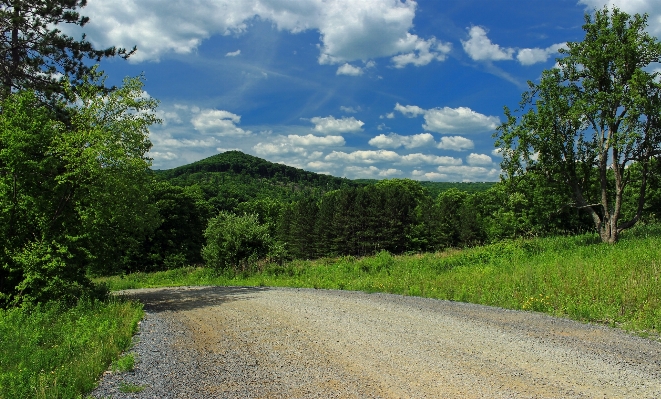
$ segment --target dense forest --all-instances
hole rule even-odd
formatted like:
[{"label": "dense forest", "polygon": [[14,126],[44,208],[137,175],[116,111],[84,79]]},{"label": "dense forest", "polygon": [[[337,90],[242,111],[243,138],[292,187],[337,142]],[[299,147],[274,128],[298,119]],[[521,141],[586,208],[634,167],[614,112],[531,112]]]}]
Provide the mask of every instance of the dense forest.
[{"label": "dense forest", "polygon": [[[231,151],[210,157],[201,161],[169,170],[154,171],[154,181],[151,197],[159,215],[159,226],[132,251],[126,262],[105,273],[159,270],[202,262],[202,248],[211,237],[205,237],[205,228],[221,214],[225,224],[215,224],[227,234],[235,226],[242,225],[244,229],[263,227],[264,235],[250,238],[241,245],[254,248],[255,252],[276,261],[348,255],[370,255],[384,250],[393,253],[433,251],[451,247],[472,246],[507,238],[550,234],[583,232],[590,229],[589,221],[574,208],[562,206],[568,200],[536,181],[526,181],[530,195],[521,192],[522,187],[512,187],[502,183],[437,183],[398,179],[378,181],[360,180],[355,181],[317,174],[274,163],[236,151]],[[236,260],[232,267],[247,266]],[[251,223],[241,223],[241,218],[251,218]],[[238,241],[242,233],[236,231]]]}]

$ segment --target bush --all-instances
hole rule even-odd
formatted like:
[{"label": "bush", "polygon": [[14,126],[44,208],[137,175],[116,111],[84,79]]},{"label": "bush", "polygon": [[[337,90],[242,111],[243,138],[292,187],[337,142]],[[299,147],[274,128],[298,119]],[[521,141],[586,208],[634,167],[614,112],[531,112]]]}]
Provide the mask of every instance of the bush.
[{"label": "bush", "polygon": [[259,260],[266,259],[271,253],[280,252],[280,248],[269,234],[269,226],[265,224],[260,224],[257,214],[248,214],[241,216],[226,212],[222,212],[210,220],[204,235],[207,242],[202,251],[202,256],[207,266],[219,271],[224,271],[232,269],[245,271]]}]

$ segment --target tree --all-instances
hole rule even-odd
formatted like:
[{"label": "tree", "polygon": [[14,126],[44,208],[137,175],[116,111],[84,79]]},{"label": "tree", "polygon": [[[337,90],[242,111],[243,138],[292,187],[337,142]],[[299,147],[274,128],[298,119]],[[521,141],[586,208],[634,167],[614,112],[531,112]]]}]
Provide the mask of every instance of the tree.
[{"label": "tree", "polygon": [[[558,67],[544,71],[539,84],[529,82],[530,90],[523,95],[521,110],[525,112],[518,118],[505,108],[507,119],[498,129],[496,136],[504,157],[503,166],[509,180],[514,181],[527,173],[541,173],[557,190],[568,190],[573,200],[571,205],[589,213],[596,229],[604,242],[615,243],[622,231],[633,226],[641,217],[644,207],[650,161],[661,152],[661,86],[658,72],[648,72],[645,68],[652,63],[661,61],[661,44],[646,32],[647,15],[629,15],[615,8],[610,11],[607,7],[585,17],[585,39],[581,42],[571,42],[559,52],[565,56],[558,59]],[[636,212],[626,220],[620,220],[625,190],[639,176]],[[639,164],[642,173],[632,175],[629,166],[633,163]]]},{"label": "tree", "polygon": [[217,216],[209,220],[209,224],[204,234],[207,242],[202,251],[202,255],[207,265],[219,271],[225,271],[233,269],[234,271],[245,270],[259,260],[265,259],[270,254],[278,250],[278,246],[269,234],[269,226],[265,224],[260,224],[258,215],[252,214],[239,216],[228,212],[220,212]]},{"label": "tree", "polygon": [[65,106],[70,117],[67,125],[59,121],[51,109],[43,105],[32,91],[12,93],[0,105],[0,305],[40,302],[55,299],[72,302],[95,291],[88,277],[88,270],[106,270],[118,267],[127,251],[142,241],[156,226],[155,210],[149,204],[148,192],[143,188],[151,181],[148,172],[150,162],[145,156],[151,145],[148,139],[148,127],[158,121],[153,112],[157,102],[151,98],[145,98],[140,78],[125,80],[124,85],[109,94],[98,88],[104,81],[84,80],[79,88],[76,102]]},{"label": "tree", "polygon": [[127,58],[136,51],[135,47],[131,50],[113,47],[97,50],[83,36],[80,41],[62,33],[58,27],[64,24],[71,24],[83,27],[90,19],[79,14],[76,10],[86,6],[87,0],[0,0],[0,29],[2,33],[0,40],[0,98],[4,98],[14,91],[32,90],[47,97],[53,94],[65,94],[63,80],[75,87],[82,83],[91,71],[89,60],[97,62],[104,58],[118,56]]}]

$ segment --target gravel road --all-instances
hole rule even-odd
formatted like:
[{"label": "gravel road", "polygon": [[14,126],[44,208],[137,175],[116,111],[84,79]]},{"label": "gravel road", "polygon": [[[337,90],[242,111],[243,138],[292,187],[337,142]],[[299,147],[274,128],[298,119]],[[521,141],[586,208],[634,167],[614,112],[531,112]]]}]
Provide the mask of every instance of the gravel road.
[{"label": "gravel road", "polygon": [[[182,287],[176,288],[131,290],[122,293],[143,301],[146,311],[133,350],[137,358],[135,371],[122,373],[106,373],[92,396],[99,398],[619,398],[661,398],[661,343],[632,336],[621,331],[527,312],[511,311],[483,306],[394,295],[320,290],[230,287]],[[141,393],[122,393],[131,383],[145,388]]]}]

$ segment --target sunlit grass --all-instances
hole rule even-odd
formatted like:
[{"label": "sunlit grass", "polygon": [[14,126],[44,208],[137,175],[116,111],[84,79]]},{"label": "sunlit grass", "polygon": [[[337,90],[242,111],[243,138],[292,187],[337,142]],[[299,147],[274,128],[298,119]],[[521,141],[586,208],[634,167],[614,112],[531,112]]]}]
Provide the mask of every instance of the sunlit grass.
[{"label": "sunlit grass", "polygon": [[658,281],[661,271],[661,226],[641,226],[625,234],[617,245],[601,244],[596,236],[558,237],[508,241],[482,247],[428,254],[393,256],[385,252],[372,257],[358,259],[351,257],[290,262],[284,265],[264,265],[254,272],[234,275],[216,275],[210,270],[202,268],[187,268],[148,274],[139,273],[103,279],[115,290],[132,288],[189,285],[224,285],[301,287],[379,292],[419,296],[490,305],[513,309],[538,311],[579,320],[604,323],[640,331],[657,332],[661,327],[661,286]]},{"label": "sunlit grass", "polygon": [[25,309],[0,310],[0,347],[2,351],[0,358],[0,399],[35,398],[79,398],[93,389],[99,377],[119,354],[130,346],[132,337],[143,314],[142,307],[139,303],[115,300],[105,302],[81,303],[73,309],[63,310],[54,305]]}]

